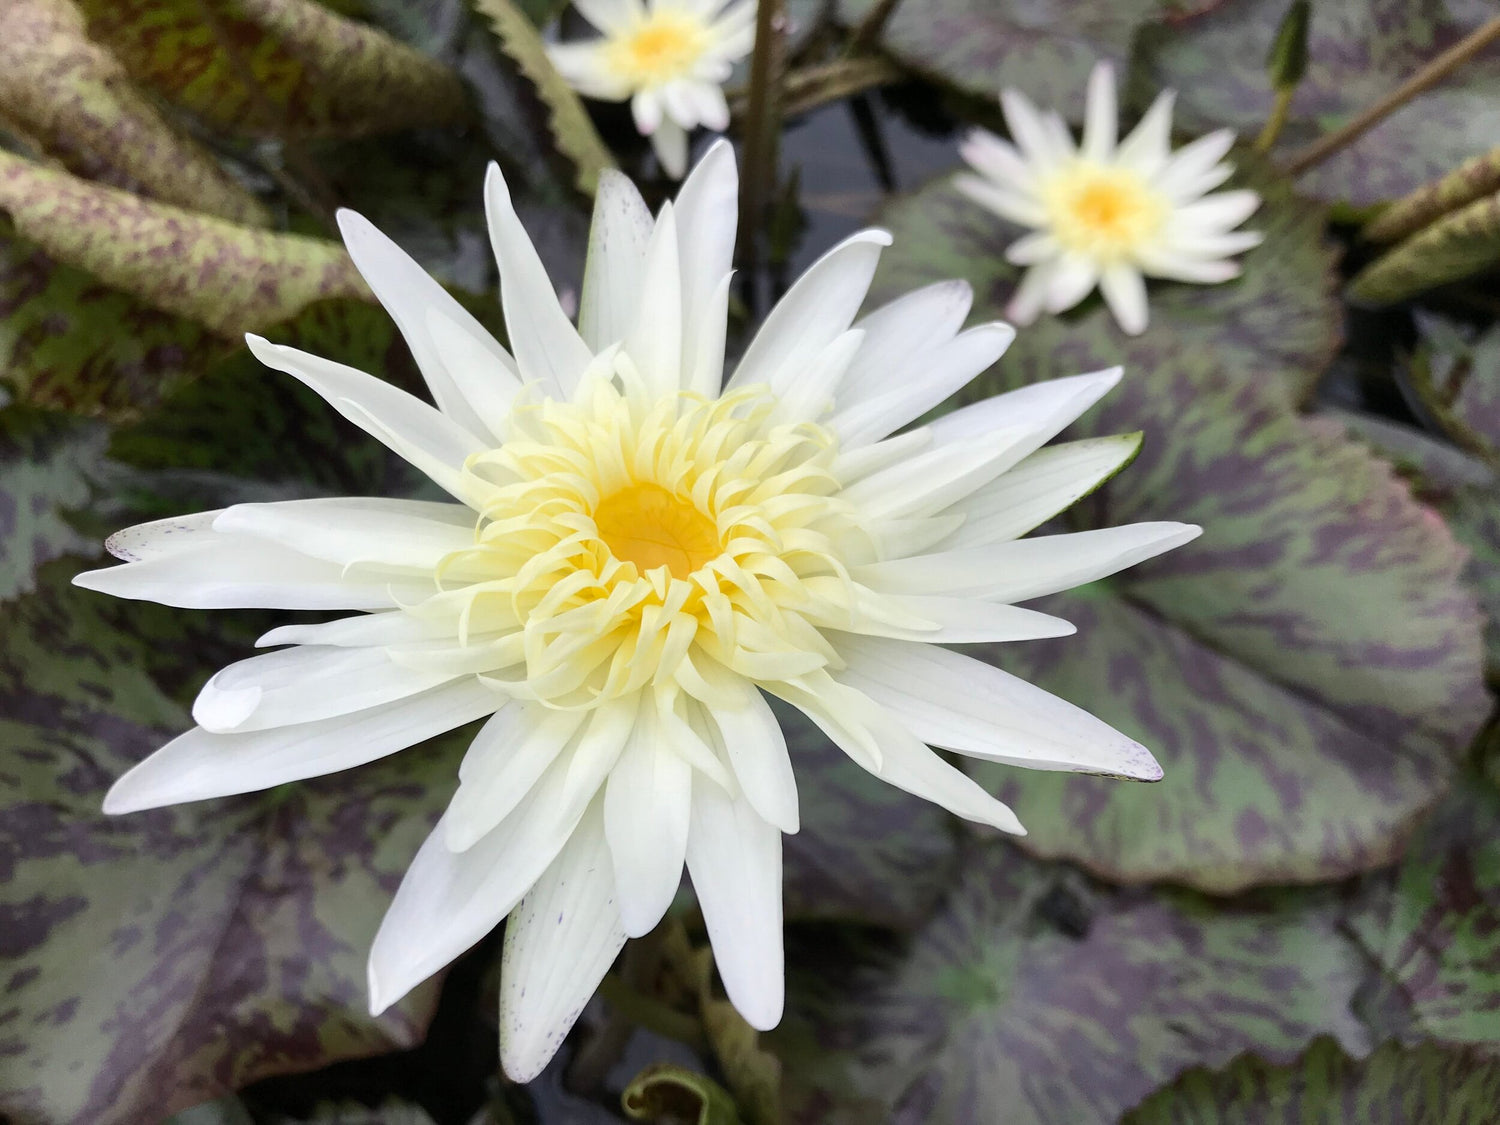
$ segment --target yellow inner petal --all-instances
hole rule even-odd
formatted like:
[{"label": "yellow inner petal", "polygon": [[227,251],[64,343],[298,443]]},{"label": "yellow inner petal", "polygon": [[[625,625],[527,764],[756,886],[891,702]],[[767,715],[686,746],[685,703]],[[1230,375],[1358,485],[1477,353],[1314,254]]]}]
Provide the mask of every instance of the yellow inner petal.
[{"label": "yellow inner petal", "polygon": [[1047,192],[1056,237],[1070,249],[1095,255],[1114,256],[1128,253],[1157,236],[1167,211],[1165,203],[1138,174],[1123,168],[1083,164],[1059,173]]},{"label": "yellow inner petal", "polygon": [[652,483],[636,483],[604,498],[593,513],[600,537],[617,559],[634,563],[642,574],[665,565],[675,578],[686,578],[719,555],[723,549],[715,524],[691,503]]},{"label": "yellow inner petal", "polygon": [[665,12],[655,14],[626,35],[614,41],[610,53],[616,70],[638,84],[649,85],[687,76],[704,51],[705,30],[698,22],[679,13]]}]

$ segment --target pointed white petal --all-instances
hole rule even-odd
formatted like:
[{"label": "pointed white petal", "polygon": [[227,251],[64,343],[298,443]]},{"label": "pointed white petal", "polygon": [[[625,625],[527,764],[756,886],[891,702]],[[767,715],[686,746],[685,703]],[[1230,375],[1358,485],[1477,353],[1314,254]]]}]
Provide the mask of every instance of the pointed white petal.
[{"label": "pointed white petal", "polygon": [[567,83],[585,97],[616,102],[625,101],[631,97],[634,87],[628,78],[609,63],[606,40],[599,39],[580,42],[547,44],[546,48],[549,59]]},{"label": "pointed white petal", "polygon": [[500,166],[491,162],[485,181],[485,201],[491,240],[500,271],[502,304],[507,328],[523,382],[542,381],[557,397],[568,398],[593,355],[563,312],[544,267],[513,206]]},{"label": "pointed white petal", "polygon": [[380,646],[448,639],[454,637],[454,630],[448,622],[426,620],[399,610],[389,610],[313,624],[280,626],[269,631],[256,641],[257,648],[289,644],[346,647]]},{"label": "pointed white petal", "polygon": [[660,162],[664,173],[670,178],[676,180],[681,179],[686,172],[688,160],[688,132],[673,120],[663,117],[650,134],[652,147]]},{"label": "pointed white petal", "polygon": [[1082,710],[988,664],[933,645],[862,637],[841,639],[838,645],[849,666],[837,678],[879,699],[914,734],[926,742],[972,756],[1037,769],[1095,773],[1148,781],[1160,780],[1162,772],[1148,750]]},{"label": "pointed white petal", "polygon": [[1105,60],[1095,64],[1087,82],[1085,120],[1080,152],[1085,159],[1107,161],[1113,156],[1117,137],[1118,119],[1115,78],[1112,65]]},{"label": "pointed white petal", "polygon": [[492,347],[485,343],[489,336],[480,337],[440,307],[428,306],[425,317],[426,331],[436,355],[460,389],[473,412],[498,445],[503,439],[512,404],[522,385],[514,360],[496,344]]},{"label": "pointed white petal", "polygon": [[862,346],[864,333],[855,327],[836,337],[818,352],[807,358],[799,375],[777,399],[773,416],[776,421],[817,421],[833,408],[836,394],[856,353]]},{"label": "pointed white petal", "polygon": [[680,884],[687,843],[693,771],[665,739],[666,725],[661,722],[649,691],[643,697],[634,728],[605,786],[605,823],[625,933],[634,937],[647,933],[662,919]]},{"label": "pointed white petal", "polygon": [[780,831],[760,817],[747,799],[732,799],[715,785],[699,785],[694,788],[687,852],[687,864],[726,993],[738,1011],[754,1029],[769,1030],[780,1022],[784,1001],[784,965],[782,937],[782,855]]},{"label": "pointed white petal", "polygon": [[1049,260],[1038,264],[1026,270],[1005,308],[1005,317],[1017,325],[1025,326],[1035,322],[1044,306],[1047,292],[1051,284],[1051,276],[1055,267],[1055,260]]},{"label": "pointed white petal", "polygon": [[1049,130],[1037,110],[1027,98],[1014,90],[1006,89],[1000,95],[1003,115],[1012,138],[1028,162],[1039,171],[1049,171],[1062,161],[1072,155],[1071,145],[1060,146],[1057,139]]},{"label": "pointed white petal", "polygon": [[653,398],[665,396],[680,390],[683,324],[683,306],[676,221],[673,206],[668,202],[663,205],[647,247],[641,274],[634,315],[625,337],[623,350],[634,362]]},{"label": "pointed white petal", "polygon": [[1103,371],[1049,380],[1022,387],[958,409],[928,424],[936,443],[957,440],[1024,426],[1031,431],[1028,453],[1044,444],[1093,405],[1118,383],[1122,375],[1122,368],[1116,367]]},{"label": "pointed white petal", "polygon": [[554,710],[538,704],[515,704],[496,714],[478,733],[465,756],[460,773],[461,782],[444,818],[447,828],[446,841],[449,848],[458,852],[473,846],[505,819],[563,752],[585,719],[583,712]]},{"label": "pointed white petal", "polygon": [[1127,335],[1136,336],[1144,332],[1148,324],[1149,315],[1145,282],[1139,270],[1132,265],[1125,263],[1115,263],[1105,268],[1101,273],[1099,285],[1107,305],[1120,327]]},{"label": "pointed white petal", "polygon": [[869,516],[879,519],[913,518],[932,515],[987,484],[1026,455],[1014,451],[1031,433],[1025,426],[1015,426],[996,432],[944,442],[871,475],[843,490],[842,497],[860,505]]},{"label": "pointed white petal", "polygon": [[380,498],[323,498],[236,505],[224,510],[214,521],[214,530],[266,540],[315,558],[348,566],[365,562],[393,568],[411,568],[429,576],[447,555],[473,546],[477,516],[465,505]]},{"label": "pointed white petal", "polygon": [[388,237],[358,213],[342,208],[336,217],[351,258],[404,336],[439,408],[461,426],[480,437],[498,437],[488,414],[485,390],[479,386],[478,401],[471,397],[472,384],[483,380],[489,369],[478,371],[450,362],[433,340],[428,321],[430,313],[442,317],[456,335],[469,341],[476,354],[489,357],[494,369],[513,372],[514,365],[507,351],[439,283]]},{"label": "pointed white petal", "polygon": [[353,715],[251,733],[212,734],[196,728],[178,737],[126,773],[112,787],[104,800],[104,812],[115,814],[266,789],[287,782],[343,770],[378,759],[489,713],[503,700],[470,677],[408,698]]},{"label": "pointed white petal", "polygon": [[1099,278],[1099,266],[1096,260],[1081,254],[1069,252],[1058,258],[1052,265],[1046,293],[1046,308],[1048,312],[1056,314],[1072,308],[1086,297],[1095,287]]},{"label": "pointed white petal", "polygon": [[805,359],[823,349],[850,326],[866,294],[882,249],[891,243],[891,235],[883,230],[867,229],[848,237],[812,265],[775,306],[751,343],[728,385],[733,388],[765,383],[777,394],[784,392],[799,376]]},{"label": "pointed white petal", "polygon": [[1171,214],[1171,225],[1181,238],[1190,232],[1216,234],[1237,226],[1252,214],[1260,205],[1260,196],[1252,190],[1244,189],[1216,193],[1178,208]]},{"label": "pointed white petal", "polygon": [[954,188],[977,204],[1004,219],[1028,227],[1042,227],[1048,223],[1046,207],[1027,190],[996,182],[978,175],[962,173],[953,178]]},{"label": "pointed white petal", "polygon": [[714,143],[685,180],[675,203],[682,292],[683,386],[710,397],[717,396],[722,381],[723,353],[729,279],[736,232],[738,197],[738,178],[733,146],[723,139]]},{"label": "pointed white petal", "polygon": [[[703,674],[718,694],[734,701],[701,706],[710,743],[724,755],[732,766],[736,782],[758,815],[788,834],[799,831],[798,793],[783,731],[765,699],[757,689],[710,662],[704,661]],[[697,785],[694,791],[717,787]]]},{"label": "pointed white petal", "polygon": [[1159,94],[1133,131],[1119,144],[1115,158],[1117,164],[1135,169],[1144,175],[1152,177],[1164,167],[1170,153],[1171,120],[1176,96],[1175,91],[1165,90]]},{"label": "pointed white petal", "polygon": [[982,129],[972,129],[961,142],[958,149],[962,158],[982,176],[1009,189],[1030,195],[1035,189],[1035,173],[1012,144]]},{"label": "pointed white petal", "polygon": [[1141,434],[1130,434],[1078,441],[1038,450],[997,479],[979,489],[948,510],[965,516],[963,524],[942,542],[943,548],[952,550],[979,546],[1019,538],[1075,503],[1121,469],[1140,450]]},{"label": "pointed white petal", "polygon": [[838,390],[837,401],[840,408],[851,407],[864,400],[885,393],[906,382],[923,377],[930,352],[952,340],[962,326],[972,304],[972,290],[967,282],[957,280],[934,283],[906,294],[862,317],[854,326],[864,332],[863,342]]},{"label": "pointed white petal", "polygon": [[407,572],[366,569],[350,575],[340,565],[312,558],[264,540],[218,534],[214,538],[168,554],[153,555],[136,562],[75,575],[74,585],[132,600],[146,600],[181,608],[218,609],[253,608],[296,609],[390,609],[403,602],[415,602],[436,592],[432,577],[419,578]]},{"label": "pointed white petal", "polygon": [[276,345],[253,334],[245,336],[248,346],[263,364],[297,378],[327,401],[340,414],[387,445],[455,497],[464,499],[461,471],[468,456],[487,449],[491,444],[429,405],[394,386],[355,369],[286,346]]},{"label": "pointed white petal", "polygon": [[596,800],[558,855],[510,915],[506,925],[500,976],[499,1013],[500,1059],[506,1075],[515,1082],[527,1083],[541,1073],[558,1049],[626,941],[615,899],[612,867],[603,832],[602,800]]},{"label": "pointed white petal", "polygon": [[653,225],[651,215],[634,184],[626,176],[611,168],[600,173],[579,308],[578,327],[584,343],[597,352],[626,338],[642,293],[641,276]]},{"label": "pointed white petal", "polygon": [[995,323],[971,328],[930,353],[921,376],[847,408],[840,408],[825,423],[840,437],[842,446],[854,447],[880,440],[949,397],[995,363],[1014,339],[1015,330],[1006,324]]},{"label": "pointed white petal", "polygon": [[574,0],[574,7],[590,24],[602,31],[617,33],[626,32],[645,17],[645,9],[640,0]]},{"label": "pointed white petal", "polygon": [[122,529],[108,536],[104,546],[110,555],[125,562],[139,562],[165,557],[215,542],[219,537],[212,524],[224,510],[219,509],[156,520]]},{"label": "pointed white petal", "polygon": [[561,818],[555,803],[561,784],[561,771],[554,770],[526,795],[511,816],[471,848],[457,853],[446,846],[447,826],[441,819],[422,845],[407,872],[371,946],[368,973],[371,1013],[378,1014],[489,933],[519,902],[553,862],[582,817]]},{"label": "pointed white petal", "polygon": [[874,613],[863,615],[852,625],[849,621],[824,623],[825,629],[846,629],[860,634],[941,644],[991,643],[1041,639],[1072,635],[1077,630],[1068,621],[1020,607],[956,597],[909,595],[878,595],[879,606],[888,612],[882,616]]},{"label": "pointed white petal", "polygon": [[304,646],[258,655],[227,666],[206,682],[193,704],[193,719],[210,733],[246,732],[319,721],[379,707],[435,687],[455,677],[441,673],[419,673],[393,662],[384,650]]},{"label": "pointed white petal", "polygon": [[1007,602],[1019,602],[1092,582],[1189,542],[1202,532],[1197,526],[1166,522],[1153,522],[1012,541],[975,548],[879,562],[851,569],[853,577],[877,590],[899,593],[963,596]]}]

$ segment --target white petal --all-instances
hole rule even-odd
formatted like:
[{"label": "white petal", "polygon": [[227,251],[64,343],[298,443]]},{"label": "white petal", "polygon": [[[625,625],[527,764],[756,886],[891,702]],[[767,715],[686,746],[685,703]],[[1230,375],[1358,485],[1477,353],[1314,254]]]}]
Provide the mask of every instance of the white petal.
[{"label": "white petal", "polygon": [[1123,369],[1116,367],[1104,371],[1044,381],[991,397],[949,413],[929,424],[935,442],[953,441],[1019,427],[1030,429],[1027,453],[1039,447],[1085,412],[1119,382]]},{"label": "white petal", "polygon": [[1038,769],[1095,773],[1149,781],[1159,780],[1163,772],[1146,749],[1084,711],[1020,679],[980,661],[931,645],[863,637],[840,639],[839,648],[849,665],[838,678],[876,698],[921,740],[971,756]]},{"label": "white petal", "polygon": [[504,701],[471,677],[427,691],[420,695],[349,716],[249,733],[213,734],[196,728],[180,736],[131,769],[114,784],[104,800],[104,812],[115,814],[266,789],[283,783],[347,769],[383,757],[485,715]]},{"label": "white petal", "polygon": [[639,0],[574,0],[574,7],[590,24],[602,31],[618,33],[630,30],[633,25],[645,17],[645,9]]},{"label": "white petal", "polygon": [[923,375],[930,351],[952,340],[962,326],[972,304],[972,289],[966,281],[956,280],[935,283],[905,294],[861,318],[854,326],[864,332],[864,339],[838,391],[837,400],[841,408],[885,392]]},{"label": "white petal", "polygon": [[955,551],[879,562],[851,569],[853,577],[877,590],[901,593],[963,596],[1008,602],[1019,602],[1092,582],[1189,542],[1202,532],[1197,526],[1165,522],[1136,524],[1020,540]]},{"label": "white petal", "polygon": [[[703,675],[715,689],[735,702],[702,706],[710,742],[728,758],[739,786],[758,815],[788,834],[799,831],[799,813],[796,783],[783,732],[766,700],[755,687],[704,660]],[[694,792],[714,786],[697,785]]]},{"label": "white petal", "polygon": [[1171,121],[1176,95],[1175,91],[1165,90],[1160,93],[1135,128],[1118,146],[1114,161],[1119,165],[1132,168],[1151,178],[1164,167],[1170,152]]},{"label": "white petal", "polygon": [[947,550],[974,547],[1018,538],[1078,501],[1120,470],[1140,449],[1140,433],[1073,442],[1038,450],[997,479],[962,500],[948,511],[963,513],[964,523],[942,543]]},{"label": "white petal", "polygon": [[600,172],[579,307],[578,325],[581,338],[595,352],[623,340],[631,325],[641,298],[641,273],[653,227],[651,215],[634,184],[626,176],[611,168]]},{"label": "white petal", "polygon": [[1062,245],[1052,233],[1043,231],[1025,236],[1010,245],[1005,252],[1006,259],[1016,265],[1029,266],[1055,259],[1062,255]]},{"label": "white petal", "polygon": [[650,692],[645,693],[632,732],[605,788],[605,825],[625,932],[634,938],[650,931],[664,915],[680,884],[687,843],[693,770],[668,744]]},{"label": "white petal", "polygon": [[508,333],[523,382],[542,381],[558,397],[568,398],[593,355],[563,312],[541,260],[515,212],[505,180],[497,164],[490,163],[485,182],[485,200],[491,241],[500,271],[502,304]]},{"label": "white petal", "polygon": [[871,229],[855,233],[822,256],[801,277],[771,311],[746,352],[728,386],[734,388],[764,383],[779,395],[797,379],[807,358],[825,347],[848,329],[865,297],[882,249],[891,243],[891,235],[883,230]]},{"label": "white petal", "polygon": [[555,802],[561,786],[561,771],[553,770],[495,830],[466,851],[454,852],[446,846],[447,826],[441,819],[419,850],[405,876],[371,946],[368,972],[371,1013],[378,1014],[489,933],[519,902],[553,862],[582,817],[560,818]]},{"label": "white petal", "polygon": [[410,568],[429,576],[448,554],[474,546],[477,515],[465,505],[381,498],[322,498],[235,505],[223,511],[213,522],[215,531],[263,539],[315,558],[348,566],[367,562],[393,568]]},{"label": "white petal", "polygon": [[500,1060],[507,1077],[523,1084],[537,1077],[556,1052],[626,941],[616,903],[612,869],[603,831],[602,801],[596,801],[548,868],[511,913],[507,922],[500,972],[499,1015]]},{"label": "white petal", "polygon": [[1012,452],[1030,433],[1026,427],[1017,426],[1001,431],[945,442],[871,475],[843,490],[842,497],[860,505],[867,514],[878,519],[906,518],[932,515],[988,483],[1025,455]]},{"label": "white petal", "polygon": [[664,117],[664,107],[658,91],[653,88],[645,88],[636,92],[631,101],[631,109],[633,118],[638,131],[643,136],[653,136],[663,123]]},{"label": "white petal", "polygon": [[717,396],[721,387],[728,289],[736,231],[738,196],[738,176],[733,146],[721,139],[713,144],[684,182],[675,204],[682,290],[683,386],[709,397]]},{"label": "white petal", "polygon": [[1077,630],[1070,622],[1021,607],[956,597],[911,595],[879,595],[879,602],[898,623],[882,622],[873,615],[864,615],[854,625],[846,621],[823,623],[826,629],[845,629],[865,635],[943,644],[993,643],[1042,639],[1072,635]]},{"label": "white petal", "polygon": [[1085,159],[1107,162],[1113,155],[1117,137],[1118,119],[1115,79],[1112,65],[1105,60],[1095,64],[1087,82],[1085,120],[1080,152]]},{"label": "white petal", "polygon": [[503,821],[562,753],[586,718],[582,712],[553,710],[537,704],[516,703],[499,712],[479,731],[465,756],[460,773],[461,782],[444,817],[447,847],[458,852],[471,847]]},{"label": "white petal", "polygon": [[408,573],[367,569],[352,576],[337,564],[311,558],[267,541],[217,534],[213,538],[181,550],[106,569],[80,573],[73,578],[74,585],[124,598],[151,601],[180,608],[215,609],[258,608],[289,609],[389,609],[404,602],[415,602],[437,591],[431,577],[419,579]]},{"label": "white petal", "polygon": [[720,975],[730,1001],[751,1026],[764,1031],[775,1027],[781,1019],[784,1000],[784,963],[782,937],[782,860],[780,831],[760,817],[747,799],[732,799],[715,786],[700,785],[694,789],[686,860]]},{"label": "white petal", "polygon": [[1099,279],[1099,265],[1095,260],[1076,253],[1067,253],[1053,262],[1046,293],[1046,310],[1051,313],[1060,313],[1073,307],[1081,301],[1093,290]]},{"label": "white petal", "polygon": [[1207,260],[1181,252],[1158,250],[1151,253],[1141,253],[1139,257],[1141,268],[1153,276],[1200,284],[1216,284],[1240,277],[1241,267],[1235,261]]},{"label": "white petal", "polygon": [[110,555],[125,562],[139,562],[166,557],[210,544],[218,540],[219,536],[212,526],[223,510],[219,509],[156,520],[122,529],[108,536],[104,546]]},{"label": "white petal", "polygon": [[1017,325],[1024,326],[1034,323],[1044,306],[1047,292],[1051,284],[1051,276],[1055,267],[1055,261],[1047,261],[1032,267],[1024,273],[1005,308],[1005,316]]},{"label": "white petal", "polygon": [[460,388],[473,411],[497,444],[503,439],[512,404],[522,385],[514,360],[502,349],[495,355],[498,344],[492,348],[481,338],[437,306],[428,306],[425,316],[426,330],[438,358]]},{"label": "white petal", "polygon": [[1228,153],[1235,140],[1234,131],[1226,128],[1201,137],[1173,153],[1166,165],[1155,178],[1154,187],[1175,200],[1185,200],[1199,195],[1204,189],[1201,184],[1205,176],[1212,174],[1222,158]]},{"label": "white petal", "polygon": [[548,57],[569,86],[585,97],[616,102],[624,101],[631,97],[634,87],[630,80],[610,64],[604,39],[546,45]]},{"label": "white petal", "polygon": [[1035,174],[1013,145],[982,129],[975,128],[966,135],[959,145],[960,156],[982,176],[1014,191],[1030,194],[1035,190]]},{"label": "white petal", "polygon": [[1006,89],[1001,92],[1002,111],[1012,138],[1029,163],[1039,171],[1049,171],[1062,161],[1072,155],[1071,145],[1060,147],[1055,136],[1048,130],[1040,114],[1026,97],[1013,90]]},{"label": "white petal", "polygon": [[1189,231],[1215,233],[1235,227],[1251,215],[1260,206],[1260,196],[1252,190],[1243,189],[1217,193],[1178,208],[1172,213],[1171,224],[1174,229],[1185,234]]},{"label": "white petal", "polygon": [[193,719],[210,733],[247,732],[318,721],[366,710],[406,698],[455,678],[443,673],[420,673],[393,662],[384,650],[318,646],[296,648],[261,654],[225,667],[205,684],[193,704]]},{"label": "white petal", "polygon": [[1031,194],[1007,184],[1003,185],[977,175],[960,173],[953,178],[953,185],[960,193],[1003,219],[1028,227],[1041,227],[1047,225],[1048,217],[1045,206]]},{"label": "white petal", "polygon": [[1122,330],[1130,336],[1140,335],[1147,327],[1149,316],[1145,283],[1140,270],[1124,262],[1108,265],[1101,273],[1099,285],[1107,305]]},{"label": "white petal", "polygon": [[[338,224],[352,259],[405,338],[439,408],[461,426],[479,436],[499,437],[493,425],[503,419],[490,418],[484,380],[493,368],[514,373],[514,362],[504,348],[435,280],[405,252],[362,216],[343,208],[337,214]],[[428,319],[430,311],[442,317],[459,336],[467,339],[478,354],[489,357],[494,367],[477,370],[450,361],[432,338]]]},{"label": "white petal", "polygon": [[380,646],[447,639],[455,635],[453,627],[447,622],[426,620],[398,609],[344,618],[316,624],[280,626],[267,632],[256,641],[257,647],[293,644],[350,647]]},{"label": "white petal", "polygon": [[853,447],[880,440],[949,397],[995,363],[1014,339],[1015,331],[1008,324],[994,323],[970,329],[931,352],[922,375],[888,391],[836,412],[825,424],[840,437],[842,446]]},{"label": "white petal", "polygon": [[676,392],[681,386],[682,328],[683,306],[676,221],[673,206],[668,202],[663,205],[648,245],[642,269],[634,317],[625,337],[623,349],[636,365],[653,397],[657,398]]},{"label": "white petal", "polygon": [[458,499],[465,499],[461,471],[468,456],[489,448],[492,443],[470,431],[431,406],[392,385],[353,368],[292,348],[274,344],[253,334],[245,336],[248,346],[263,364],[297,378],[321,396],[343,416],[377,438]]},{"label": "white petal", "polygon": [[818,352],[806,358],[800,376],[786,388],[778,398],[772,417],[777,422],[817,421],[833,408],[837,391],[856,353],[862,346],[864,333],[856,327],[835,338]]},{"label": "white petal", "polygon": [[688,162],[688,132],[671,119],[663,117],[650,134],[652,147],[661,164],[663,172],[671,179],[681,179],[686,171]]}]

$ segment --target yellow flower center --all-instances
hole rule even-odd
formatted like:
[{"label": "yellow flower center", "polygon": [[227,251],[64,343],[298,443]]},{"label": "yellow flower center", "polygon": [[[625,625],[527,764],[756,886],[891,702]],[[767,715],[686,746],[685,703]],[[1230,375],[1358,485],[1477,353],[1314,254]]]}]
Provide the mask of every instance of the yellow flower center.
[{"label": "yellow flower center", "polygon": [[608,54],[615,70],[637,85],[661,83],[688,76],[704,51],[707,32],[700,22],[681,12],[661,11],[654,13],[632,30],[611,44]]},{"label": "yellow flower center", "polygon": [[437,572],[441,592],[408,610],[453,626],[477,666],[512,694],[564,709],[589,709],[652,686],[659,691],[705,692],[705,671],[722,665],[746,680],[792,682],[838,660],[820,629],[846,627],[869,598],[849,578],[849,567],[875,558],[875,542],[832,471],[838,441],[816,423],[778,421],[773,398],[762,388],[744,388],[712,401],[684,392],[657,397],[648,391],[627,357],[589,375],[572,402],[549,400],[514,407],[503,446],[469,458],[463,491],[479,514],[474,546],[449,555]]},{"label": "yellow flower center", "polygon": [[1055,236],[1069,249],[1104,258],[1125,256],[1158,233],[1169,208],[1143,178],[1130,169],[1079,162],[1057,173],[1042,191],[1050,212]]},{"label": "yellow flower center", "polygon": [[638,483],[627,487],[605,498],[594,511],[594,520],[601,538],[617,559],[633,563],[643,573],[665,566],[677,579],[684,579],[719,555],[722,549],[716,526],[689,501],[682,499],[658,484]]}]

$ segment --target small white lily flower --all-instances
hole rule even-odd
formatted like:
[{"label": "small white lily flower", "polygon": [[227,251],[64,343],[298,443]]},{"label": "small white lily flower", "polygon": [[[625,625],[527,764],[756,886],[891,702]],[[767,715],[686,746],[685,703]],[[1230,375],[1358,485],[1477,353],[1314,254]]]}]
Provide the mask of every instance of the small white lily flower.
[{"label": "small white lily flower", "polygon": [[755,1028],[774,1027],[783,1012],[781,836],[800,827],[795,767],[766,695],[798,707],[859,765],[894,785],[1003,832],[1022,832],[1015,814],[928,746],[1020,766],[1156,780],[1162,773],[1147,750],[1072,705],[945,645],[1065,636],[1070,624],[1012,604],[1100,578],[1193,539],[1196,527],[1161,522],[1021,539],[1127,462],[1138,445],[1134,435],[1040,448],[1118,382],[1118,369],[1026,387],[901,431],[993,364],[1015,334],[1003,323],[960,330],[971,303],[967,284],[944,281],[856,318],[889,234],[871,229],[847,238],[812,266],[771,313],[724,386],[725,337],[738,188],[732,147],[720,141],[654,219],[628,179],[609,171],[600,180],[577,326],[565,315],[495,166],[485,190],[512,355],[401,250],[356,214],[339,215],[348,250],[410,345],[437,406],[362,372],[253,336],[249,346],[268,365],[298,379],[449,492],[451,503],[350,497],[246,504],[124,529],[107,546],[125,564],[77,576],[82,587],[182,607],[355,611],[349,617],[277,628],[259,641],[277,650],[230,665],[206,683],[192,710],[198,725],[126,773],[105,798],[110,814],[247,792],[360,765],[487,716],[459,769],[455,796],[406,874],[370,951],[370,1007],[378,1013],[507,919],[500,994],[501,1060],[513,1079],[529,1081],[547,1064],[626,940],[658,925],[688,868],[729,999]]},{"label": "small white lily flower", "polygon": [[751,52],[754,38],[755,0],[574,0],[574,7],[604,35],[596,40],[550,46],[549,55],[560,74],[582,95],[606,101],[629,101],[639,133],[649,137],[665,172],[674,179],[681,179],[687,167],[689,131],[700,125],[718,132],[728,127],[729,113],[722,89],[735,62]]},{"label": "small white lily flower", "polygon": [[1017,90],[1003,90],[1000,101],[1014,144],[977,128],[966,137],[960,152],[977,174],[959,175],[955,185],[971,199],[1004,218],[1036,230],[1008,247],[1006,259],[1027,269],[1006,311],[1016,324],[1031,324],[1042,311],[1057,314],[1076,305],[1098,286],[1121,329],[1134,336],[1149,324],[1145,276],[1211,284],[1237,278],[1241,269],[1230,257],[1260,243],[1261,233],[1233,230],[1259,207],[1259,195],[1248,189],[1208,194],[1232,175],[1232,166],[1221,161],[1235,140],[1231,129],[1215,131],[1173,152],[1170,137],[1174,91],[1161,93],[1133,132],[1119,143],[1115,83],[1111,65],[1100,62],[1089,76],[1082,143],[1076,146],[1066,124],[1056,112],[1041,112]]}]

